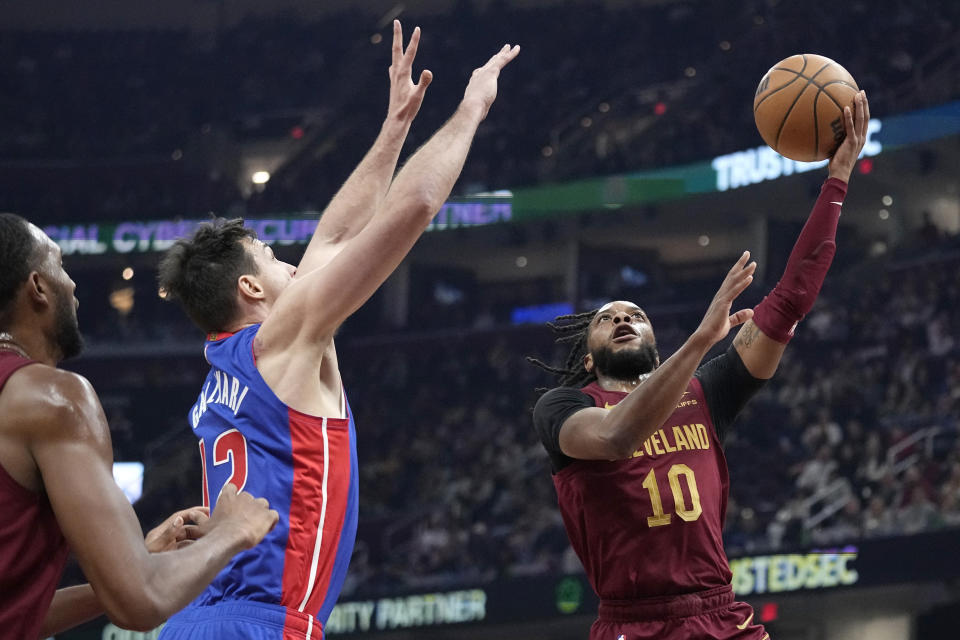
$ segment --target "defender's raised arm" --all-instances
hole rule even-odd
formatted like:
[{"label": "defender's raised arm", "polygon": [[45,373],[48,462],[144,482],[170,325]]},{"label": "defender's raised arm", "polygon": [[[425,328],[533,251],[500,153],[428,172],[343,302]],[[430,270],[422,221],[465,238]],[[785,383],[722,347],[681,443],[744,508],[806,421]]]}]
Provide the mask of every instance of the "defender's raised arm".
[{"label": "defender's raised arm", "polygon": [[322,346],[341,323],[370,297],[400,263],[446,200],[459,176],[478,127],[487,114],[496,97],[499,72],[519,54],[519,46],[506,45],[473,73],[462,100],[454,115],[409,160],[393,181],[379,214],[323,268],[297,278],[282,294],[257,335],[262,344],[282,347],[297,344],[307,348]]},{"label": "defender's raised arm", "polygon": [[298,275],[302,276],[325,264],[370,221],[371,217],[380,209],[394,174],[401,149],[433,76],[431,71],[423,69],[416,84],[412,79],[412,66],[418,50],[421,34],[419,27],[415,27],[408,46],[404,51],[401,23],[394,19],[393,28],[392,61],[389,69],[390,89],[388,112],[374,144],[337,193],[322,214],[316,230],[298,267]]}]

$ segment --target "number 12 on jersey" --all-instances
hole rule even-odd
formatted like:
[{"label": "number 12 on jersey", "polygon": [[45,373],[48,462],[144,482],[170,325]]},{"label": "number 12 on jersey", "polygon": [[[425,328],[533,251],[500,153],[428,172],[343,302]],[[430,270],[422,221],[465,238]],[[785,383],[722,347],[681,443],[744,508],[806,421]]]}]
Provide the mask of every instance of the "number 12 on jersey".
[{"label": "number 12 on jersey", "polygon": [[[248,468],[247,442],[244,436],[238,430],[234,428],[220,434],[216,439],[213,446],[213,465],[217,466],[231,462],[231,474],[221,487],[229,483],[234,484],[238,491],[242,491],[246,483]],[[210,507],[210,498],[208,484],[207,465],[205,451],[205,442],[201,439],[199,444],[202,468],[202,486],[203,506]]]},{"label": "number 12 on jersey", "polygon": [[[676,514],[683,520],[689,522],[697,520],[702,512],[702,507],[694,473],[686,464],[674,464],[669,470],[667,475],[674,501]],[[643,481],[642,485],[649,493],[654,515],[647,517],[648,526],[652,528],[669,524],[673,515],[664,511],[654,468],[652,468]],[[692,505],[688,508],[680,484],[680,477],[685,479],[691,498]]]}]

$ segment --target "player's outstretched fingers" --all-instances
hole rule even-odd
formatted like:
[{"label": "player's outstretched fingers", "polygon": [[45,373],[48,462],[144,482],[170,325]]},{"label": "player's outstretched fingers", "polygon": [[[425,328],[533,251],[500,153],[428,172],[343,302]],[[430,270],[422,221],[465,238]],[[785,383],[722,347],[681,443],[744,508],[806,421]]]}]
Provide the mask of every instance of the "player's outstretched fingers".
[{"label": "player's outstretched fingers", "polygon": [[732,287],[730,292],[731,296],[730,298],[731,302],[739,296],[753,281],[753,274],[748,274],[737,280]]},{"label": "player's outstretched fingers", "polygon": [[[844,119],[844,125],[846,136],[851,142],[853,146],[857,145],[858,130],[855,121],[854,109],[848,106],[845,106],[843,115]],[[857,100],[859,99],[855,99],[855,108]]]},{"label": "player's outstretched fingers", "polygon": [[728,272],[728,276],[732,276],[734,275],[743,269],[750,257],[750,252],[747,250],[742,253],[740,257]]},{"label": "player's outstretched fingers", "polygon": [[489,68],[498,72],[517,56],[520,49],[519,45],[513,46],[506,44],[489,59],[478,71]]},{"label": "player's outstretched fingers", "polygon": [[857,126],[858,136],[861,141],[865,140],[867,131],[867,127],[869,118],[867,109],[865,92],[861,91],[858,95],[856,126]]},{"label": "player's outstretched fingers", "polygon": [[403,55],[402,36],[402,27],[399,20],[395,19],[393,22],[393,37],[391,55],[392,53],[392,65],[396,67],[399,63]]},{"label": "player's outstretched fingers", "polygon": [[520,51],[520,46],[516,45],[512,46],[508,44],[496,55],[499,63],[498,66],[501,69],[514,59],[516,58]]},{"label": "player's outstretched fingers", "polygon": [[866,95],[866,90],[861,91],[863,96],[864,112],[864,130],[863,132],[865,137],[867,131],[867,127],[869,123],[870,117],[869,101]]},{"label": "player's outstretched fingers", "polygon": [[731,268],[726,275],[720,288],[720,291],[726,291],[736,283],[738,279],[744,276],[745,266],[750,256],[749,251],[744,251],[744,252],[734,265]]},{"label": "player's outstretched fingers", "polygon": [[410,40],[404,53],[403,56],[404,63],[408,66],[412,66],[413,61],[416,56],[421,36],[421,31],[419,26],[415,27]]}]

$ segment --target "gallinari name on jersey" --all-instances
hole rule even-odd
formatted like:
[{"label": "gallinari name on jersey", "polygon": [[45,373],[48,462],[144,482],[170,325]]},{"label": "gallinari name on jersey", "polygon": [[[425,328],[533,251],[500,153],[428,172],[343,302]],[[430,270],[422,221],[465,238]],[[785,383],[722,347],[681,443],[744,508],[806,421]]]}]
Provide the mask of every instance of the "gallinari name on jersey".
[{"label": "gallinari name on jersey", "polygon": [[232,412],[236,416],[249,390],[245,384],[241,390],[241,383],[238,379],[218,369],[213,369],[214,382],[208,382],[199,397],[191,412],[192,428],[197,429],[200,420],[210,404],[220,404],[229,408]]}]

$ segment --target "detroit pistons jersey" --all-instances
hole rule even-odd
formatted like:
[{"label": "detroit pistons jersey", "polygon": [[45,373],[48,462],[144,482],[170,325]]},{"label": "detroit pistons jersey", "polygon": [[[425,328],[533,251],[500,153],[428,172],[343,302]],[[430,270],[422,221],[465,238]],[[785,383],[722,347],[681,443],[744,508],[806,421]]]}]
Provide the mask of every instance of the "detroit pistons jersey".
[{"label": "detroit pistons jersey", "polygon": [[[553,475],[562,517],[574,550],[580,558],[594,589],[602,599],[633,599],[690,593],[730,585],[731,573],[722,544],[722,529],[728,497],[729,480],[726,462],[698,379],[692,378],[671,416],[628,459],[611,461],[576,460]],[[598,407],[609,408],[620,402],[627,394],[603,389],[595,382],[581,389]]]},{"label": "detroit pistons jersey", "polygon": [[286,607],[290,617],[314,616],[320,625],[306,636],[318,639],[341,590],[355,541],[358,513],[358,478],[355,429],[352,413],[344,395],[342,417],[314,417],[297,411],[282,403],[257,371],[252,344],[260,325],[253,325],[234,334],[215,334],[205,343],[205,356],[211,368],[196,404],[190,410],[189,421],[198,439],[203,471],[203,501],[215,511],[217,495],[228,482],[256,497],[264,497],[279,514],[278,524],[259,545],[236,556],[193,603],[194,608],[233,600]]}]

